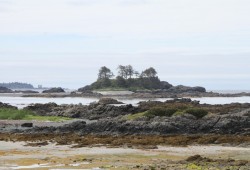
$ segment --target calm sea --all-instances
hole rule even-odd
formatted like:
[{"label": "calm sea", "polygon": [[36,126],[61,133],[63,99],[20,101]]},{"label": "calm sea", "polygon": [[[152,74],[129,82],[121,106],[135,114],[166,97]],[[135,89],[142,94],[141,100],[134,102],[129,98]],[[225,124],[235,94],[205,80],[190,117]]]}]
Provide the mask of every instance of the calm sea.
[{"label": "calm sea", "polygon": [[[95,102],[99,100],[98,98],[76,98],[78,97],[72,98],[68,97],[62,98],[41,98],[35,97],[37,98],[25,97],[4,96],[0,96],[0,102],[7,103],[11,105],[16,106],[19,108],[22,108],[31,104],[39,103],[43,104],[47,103],[52,102],[59,104],[80,104],[80,103],[84,105],[90,104],[91,102]],[[212,104],[220,104],[241,103],[250,103],[250,97],[229,97],[231,98],[223,97],[206,97],[202,98],[193,98],[193,100],[197,100],[201,102],[199,103],[205,104],[203,103]],[[138,102],[143,101],[153,100],[156,101],[162,101],[171,100],[170,98],[166,98],[146,99],[136,99],[118,98],[118,100],[124,102],[122,103],[128,104],[137,105]]]}]

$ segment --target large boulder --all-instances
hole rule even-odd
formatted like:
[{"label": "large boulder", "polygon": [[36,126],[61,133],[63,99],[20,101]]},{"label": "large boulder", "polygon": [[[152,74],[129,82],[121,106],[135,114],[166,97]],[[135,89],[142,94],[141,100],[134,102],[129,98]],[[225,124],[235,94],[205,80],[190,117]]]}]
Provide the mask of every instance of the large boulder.
[{"label": "large boulder", "polygon": [[63,88],[59,87],[57,88],[52,88],[48,90],[45,90],[41,93],[64,93],[65,92]]},{"label": "large boulder", "polygon": [[196,87],[192,87],[180,85],[176,86],[174,86],[170,88],[169,89],[170,92],[179,93],[192,92],[196,92],[205,93],[206,91],[207,90],[203,87],[198,86]]},{"label": "large boulder", "polygon": [[25,110],[29,110],[34,112],[38,115],[43,116],[47,116],[57,108],[60,106],[55,103],[48,103],[46,104],[36,104],[30,105],[24,108]]},{"label": "large boulder", "polygon": [[9,105],[9,104],[4,103],[0,102],[0,108],[6,108],[13,109],[17,109],[17,107]]},{"label": "large boulder", "polygon": [[92,90],[91,86],[89,85],[86,86],[78,89],[78,92],[88,92]]},{"label": "large boulder", "polygon": [[139,112],[138,108],[134,107],[131,105],[124,105],[118,106],[103,104],[97,103],[93,103],[88,106],[82,105],[81,104],[77,105],[58,105],[54,103],[49,103],[45,104],[36,104],[25,107],[24,109],[32,111],[38,115],[45,116],[59,116],[75,118],[91,119],[92,120],[100,119],[110,117],[114,118],[120,116],[132,113],[136,113]]},{"label": "large boulder", "polygon": [[97,102],[100,104],[124,104],[124,103],[112,98],[102,98]]},{"label": "large boulder", "polygon": [[164,89],[168,89],[172,87],[173,87],[173,85],[165,81],[161,81],[161,88]]}]

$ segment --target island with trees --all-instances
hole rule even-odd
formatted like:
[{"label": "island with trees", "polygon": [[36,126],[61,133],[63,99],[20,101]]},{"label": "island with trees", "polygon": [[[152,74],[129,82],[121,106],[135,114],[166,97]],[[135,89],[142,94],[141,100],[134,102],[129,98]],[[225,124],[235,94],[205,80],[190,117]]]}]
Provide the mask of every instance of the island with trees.
[{"label": "island with trees", "polygon": [[140,90],[149,90],[164,89],[168,89],[172,87],[172,85],[167,82],[163,81],[160,81],[160,80],[157,75],[157,71],[152,67],[150,67],[142,71],[141,73],[137,71],[130,65],[125,66],[121,65],[119,65],[117,69],[118,73],[116,78],[114,74],[110,69],[105,66],[101,67],[98,74],[98,78],[96,82],[95,82],[90,85],[86,86],[79,90],[88,90],[113,89],[113,90],[117,89],[121,89],[133,91]]},{"label": "island with trees", "polygon": [[34,89],[33,85],[26,83],[16,82],[12,82],[10,83],[0,83],[0,87],[4,87],[10,89]]},{"label": "island with trees", "polygon": [[117,76],[114,75],[114,74],[108,67],[104,66],[99,69],[98,77],[96,81],[90,85],[88,85],[82,88],[78,89],[79,92],[83,92],[97,90],[97,91],[108,90],[112,91],[119,90],[127,90],[135,92],[145,92],[162,93],[167,92],[168,94],[173,93],[195,92],[204,93],[207,91],[204,87],[190,87],[181,85],[175,86],[174,86],[166,81],[161,81],[157,75],[157,72],[155,68],[151,67],[148,68],[140,72],[135,70],[131,65],[119,65],[117,69]]}]

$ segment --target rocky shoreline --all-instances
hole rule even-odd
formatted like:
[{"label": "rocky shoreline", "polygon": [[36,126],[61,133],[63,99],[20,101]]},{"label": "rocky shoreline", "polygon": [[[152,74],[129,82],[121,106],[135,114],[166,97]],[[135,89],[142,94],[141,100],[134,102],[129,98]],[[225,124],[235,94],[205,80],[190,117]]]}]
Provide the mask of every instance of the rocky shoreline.
[{"label": "rocky shoreline", "polygon": [[146,91],[144,92],[136,92],[129,94],[103,94],[96,92],[84,92],[78,93],[80,92],[64,93],[37,93],[23,94],[22,97],[39,97],[50,98],[69,97],[94,97],[98,98],[105,97],[124,97],[133,99],[138,98],[138,99],[149,98],[181,98],[186,97],[184,98],[203,97],[239,97],[250,96],[250,93],[244,93],[246,92],[231,94],[225,94],[213,92],[182,92],[178,93],[174,92],[158,91]]},{"label": "rocky shoreline", "polygon": [[[23,128],[20,126],[16,126],[16,128],[9,128],[5,125],[0,125],[0,133],[13,133],[36,134],[57,134],[74,133],[80,135],[117,135],[121,136],[124,135],[203,135],[235,135],[250,136],[250,104],[238,104],[238,103],[223,105],[217,105],[199,104],[199,102],[188,99],[177,99],[172,101],[160,102],[149,101],[147,102],[141,102],[138,106],[126,105],[118,106],[99,102],[88,105],[58,105],[54,103],[42,104],[35,104],[24,108],[41,116],[60,116],[74,118],[77,120],[68,124],[63,124],[60,126],[44,126],[42,127],[34,126],[27,128]],[[141,115],[141,113],[146,113],[152,108],[169,108],[173,109],[173,106],[177,108],[194,108],[206,110],[207,114],[202,117],[197,117],[184,110],[181,114],[177,110],[176,114],[169,116],[151,116]],[[2,107],[9,106],[5,104],[1,104]],[[110,100],[115,103],[118,101]]]},{"label": "rocky shoreline", "polygon": [[[140,102],[137,106],[125,105],[114,99],[105,98],[89,105],[58,105],[54,103],[40,104],[29,105],[25,110],[31,111],[37,115],[44,116],[61,116],[75,118],[64,122],[47,122],[16,120],[5,120],[0,121],[0,142],[9,147],[13,145],[23,143],[22,149],[18,146],[19,150],[15,150],[15,154],[11,149],[0,150],[0,154],[4,160],[4,168],[13,164],[25,167],[36,165],[38,167],[44,165],[58,168],[59,163],[62,167],[72,168],[75,164],[80,168],[87,168],[100,167],[104,169],[115,169],[115,167],[130,169],[195,169],[215,169],[219,167],[225,169],[231,168],[240,169],[249,169],[250,163],[248,159],[249,155],[250,141],[250,103],[243,104],[235,103],[223,105],[215,105],[201,104],[197,101],[185,98],[172,100],[163,102],[156,101]],[[93,156],[87,155],[83,160],[82,155],[77,155],[80,150],[88,151],[93,148],[97,152],[98,150],[109,149],[116,149],[126,151],[130,150],[137,153],[128,155],[134,161],[126,162],[130,160],[126,153],[104,157],[99,153]],[[71,157],[62,159],[57,157],[57,153],[65,153],[72,152]],[[0,103],[0,108],[18,109],[7,104]],[[27,147],[36,150],[40,149],[39,156],[26,149]],[[119,166],[113,164],[124,157],[123,162]],[[180,152],[177,161],[175,153],[169,155],[171,152]],[[148,114],[156,109],[158,112],[153,116]],[[39,157],[43,151],[48,154],[43,158]],[[15,160],[9,159],[8,154],[16,156]],[[164,115],[159,114],[163,108],[166,109]],[[138,165],[138,161],[142,162],[146,161],[148,163]],[[91,160],[89,164],[81,164],[85,161]],[[109,161],[110,166],[106,167],[107,161]],[[192,109],[197,112],[190,112],[190,107]],[[225,153],[231,154],[231,156],[225,156]],[[168,113],[174,110],[174,114]],[[29,160],[27,160],[27,155],[29,155]],[[138,154],[139,151],[144,153]]]}]

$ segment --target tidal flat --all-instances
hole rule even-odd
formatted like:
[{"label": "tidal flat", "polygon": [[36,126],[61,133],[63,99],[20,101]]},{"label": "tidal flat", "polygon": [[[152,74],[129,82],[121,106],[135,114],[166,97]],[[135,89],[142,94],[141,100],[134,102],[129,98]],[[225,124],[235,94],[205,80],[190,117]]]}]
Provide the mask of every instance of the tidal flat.
[{"label": "tidal flat", "polygon": [[43,170],[76,169],[86,170],[89,169],[93,170],[108,169],[119,169],[123,170],[128,169],[187,169],[250,169],[250,148],[235,146],[236,147],[217,145],[193,145],[182,147],[161,146],[151,149],[143,149],[123,147],[92,146],[77,148],[72,145],[57,145],[54,143],[49,142],[47,146],[26,146],[27,142],[22,142],[0,141],[0,147],[0,169],[39,169]]}]

